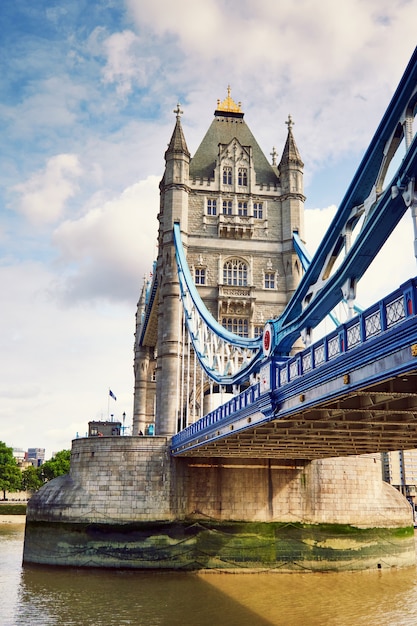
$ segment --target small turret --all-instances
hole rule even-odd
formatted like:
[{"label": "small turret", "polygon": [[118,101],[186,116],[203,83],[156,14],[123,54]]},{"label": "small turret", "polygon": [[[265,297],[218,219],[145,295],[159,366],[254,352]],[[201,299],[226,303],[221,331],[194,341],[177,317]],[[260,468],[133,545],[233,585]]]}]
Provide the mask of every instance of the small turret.
[{"label": "small turret", "polygon": [[301,158],[297,147],[295,141],[292,130],[294,123],[290,114],[286,123],[288,127],[288,133],[286,141],[279,166],[279,169],[281,176],[282,187],[283,193],[298,193],[303,194],[303,172],[304,164]]},{"label": "small turret", "polygon": [[182,128],[181,123],[181,115],[184,113],[181,109],[179,104],[177,104],[177,108],[173,111],[176,113],[176,124],[169,144],[167,149],[165,153],[165,160],[168,160],[168,158],[179,154],[183,154],[190,158],[190,156]]},{"label": "small turret", "polygon": [[165,154],[165,171],[160,186],[159,243],[157,265],[158,287],[158,328],[164,329],[157,336],[157,366],[155,412],[156,416],[156,435],[171,435],[177,431],[177,411],[172,399],[176,397],[177,387],[178,355],[177,357],[178,331],[180,324],[180,309],[178,304],[180,292],[178,276],[176,268],[173,229],[175,222],[180,224],[184,243],[187,241],[189,208],[189,176],[190,156],[181,125],[182,112],[179,103],[175,110],[176,122],[171,139]]},{"label": "small turret", "polygon": [[304,239],[303,206],[305,199],[303,192],[303,169],[304,165],[294,139],[292,128],[294,124],[290,114],[286,123],[288,127],[288,134],[279,166],[280,177],[282,190],[282,238],[285,261],[285,271],[287,291],[291,293],[297,286],[301,277],[301,267],[296,253],[293,246],[293,231],[297,232],[303,241]]}]

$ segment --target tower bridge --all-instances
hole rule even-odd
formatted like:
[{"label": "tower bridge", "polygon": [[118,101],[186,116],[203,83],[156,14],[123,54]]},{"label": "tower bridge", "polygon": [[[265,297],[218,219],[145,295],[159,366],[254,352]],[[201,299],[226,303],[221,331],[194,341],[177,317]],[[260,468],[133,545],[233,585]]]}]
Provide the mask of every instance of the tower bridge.
[{"label": "tower bridge", "polygon": [[[267,166],[258,153],[259,148],[247,128],[243,134],[245,141],[256,146],[250,148],[238,142],[236,124],[244,125],[242,109],[228,96],[188,168],[195,184],[185,191],[179,175],[189,158],[181,125],[180,108],[176,108],[177,122],[166,157],[167,167],[162,183],[164,201],[161,209],[160,252],[146,307],[143,298],[137,333],[135,369],[136,381],[134,429],[143,431],[146,421],[156,421],[156,432],[174,435],[172,453],[179,454],[176,442],[188,435],[175,434],[187,425],[189,433],[201,427],[193,425],[225,398],[225,389],[235,395],[258,380],[268,358],[274,363],[285,362],[292,353],[311,343],[314,328],[342,301],[347,302],[349,318],[357,311],[355,300],[357,284],[405,213],[411,210],[416,248],[417,227],[416,206],[417,142],[413,135],[412,125],[417,105],[417,56],[415,52],[316,255],[310,260],[304,245],[303,218],[302,163],[292,132],[292,121],[288,122],[288,136],[279,167]],[[385,180],[394,158],[401,149],[402,160],[391,180]],[[242,231],[224,229],[222,219],[230,215]],[[253,170],[257,173],[246,179],[247,189],[234,180]],[[195,183],[197,173],[211,174],[201,190],[202,181]],[[265,181],[273,191],[274,205],[264,190]],[[195,209],[194,195],[202,198],[199,210]],[[210,200],[206,187],[216,187]],[[163,319],[163,335],[157,333]],[[149,368],[155,384],[149,384]],[[170,165],[170,158],[182,167]],[[200,217],[201,229],[194,227]],[[167,220],[167,204],[172,207]],[[239,335],[231,331],[240,327]]]},{"label": "tower bridge", "polygon": [[[369,147],[314,258],[305,253],[303,163],[295,141],[291,117],[280,161],[274,147],[270,164],[245,121],[242,107],[229,94],[217,104],[212,122],[194,156],[189,152],[182,126],[180,105],[175,110],[175,127],[165,155],[165,167],[160,186],[158,252],[151,281],[144,284],[138,303],[134,352],[135,381],[132,437],[84,438],[73,440],[70,475],[50,481],[29,501],[23,561],[61,565],[173,569],[281,570],[288,571],[358,569],[416,565],[412,509],[403,495],[382,480],[380,451],[417,447],[417,278],[412,278],[363,312],[355,305],[356,286],[403,215],[410,210],[414,227],[414,254],[417,250],[417,142],[412,129],[417,107],[417,53],[416,49]],[[314,342],[313,331],[329,315],[337,322],[333,332]],[[347,304],[348,318],[341,324],[332,311],[342,300]],[[138,436],[154,423],[155,436]]]}]

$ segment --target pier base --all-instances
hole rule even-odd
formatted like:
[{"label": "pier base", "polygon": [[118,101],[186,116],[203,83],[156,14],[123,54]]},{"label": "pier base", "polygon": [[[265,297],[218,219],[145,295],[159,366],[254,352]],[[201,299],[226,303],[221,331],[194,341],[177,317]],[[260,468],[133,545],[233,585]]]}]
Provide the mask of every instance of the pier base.
[{"label": "pier base", "polygon": [[415,566],[416,559],[411,507],[399,492],[382,481],[379,455],[372,455],[315,461],[275,461],[271,459],[201,459],[171,458],[166,437],[110,437],[78,439],[73,442],[70,474],[51,481],[32,497],[28,505],[23,562],[70,566],[175,570],[272,571],[334,571]]}]

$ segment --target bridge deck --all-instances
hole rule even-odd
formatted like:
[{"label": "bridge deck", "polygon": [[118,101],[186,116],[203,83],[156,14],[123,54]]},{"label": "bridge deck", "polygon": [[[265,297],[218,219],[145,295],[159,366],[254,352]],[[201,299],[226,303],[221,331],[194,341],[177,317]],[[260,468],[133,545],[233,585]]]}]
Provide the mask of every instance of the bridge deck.
[{"label": "bridge deck", "polygon": [[[285,365],[269,362],[261,372],[262,380],[219,409],[209,414],[174,437],[172,443],[173,456],[246,457],[265,457],[279,459],[311,459],[374,453],[391,450],[417,448],[417,349],[416,278],[398,290],[317,344],[293,358]],[[313,363],[320,353],[326,353],[322,362]],[[361,340],[356,339],[355,328],[361,329]],[[339,348],[332,354],[336,338]]]}]

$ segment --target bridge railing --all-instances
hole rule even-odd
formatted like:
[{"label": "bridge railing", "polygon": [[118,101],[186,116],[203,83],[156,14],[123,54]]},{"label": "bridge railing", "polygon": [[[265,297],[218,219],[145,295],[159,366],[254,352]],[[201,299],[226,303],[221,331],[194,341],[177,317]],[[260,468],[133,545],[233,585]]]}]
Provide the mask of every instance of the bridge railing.
[{"label": "bridge railing", "polygon": [[412,316],[416,316],[417,308],[417,277],[406,282],[398,289],[347,322],[341,325],[331,333],[289,359],[284,364],[271,360],[272,369],[269,389],[257,382],[253,384],[224,404],[204,416],[196,422],[190,425],[173,437],[172,447],[176,447],[186,440],[211,429],[216,424],[225,421],[256,403],[263,394],[278,390],[301,376],[314,370],[383,333]]},{"label": "bridge railing", "polygon": [[336,329],[332,332],[313,344],[308,348],[289,359],[285,364],[276,366],[273,388],[276,389],[317,368],[344,353],[348,352],[376,336],[385,332],[408,317],[416,314],[417,288],[417,277],[404,283],[401,287]]},{"label": "bridge railing", "polygon": [[235,396],[224,404],[215,409],[201,418],[196,422],[191,424],[174,436],[176,445],[180,444],[184,440],[194,436],[198,433],[210,428],[219,422],[224,421],[238,412],[248,407],[253,405],[260,396],[260,385],[258,381]]}]

